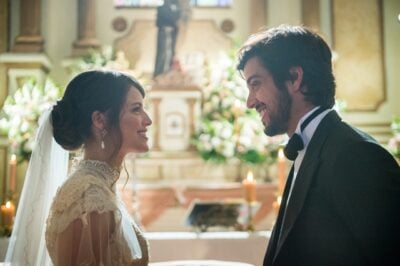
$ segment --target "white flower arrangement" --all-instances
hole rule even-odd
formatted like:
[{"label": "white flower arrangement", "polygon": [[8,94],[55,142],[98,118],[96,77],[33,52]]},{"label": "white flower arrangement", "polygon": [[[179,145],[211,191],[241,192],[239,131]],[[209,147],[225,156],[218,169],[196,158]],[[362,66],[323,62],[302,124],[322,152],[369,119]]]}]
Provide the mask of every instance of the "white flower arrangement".
[{"label": "white flower arrangement", "polygon": [[12,153],[16,154],[19,162],[26,160],[29,160],[34,144],[34,140],[40,115],[54,104],[60,97],[61,90],[48,78],[42,86],[33,80],[29,80],[23,84],[23,86],[17,90],[14,95],[9,95],[4,102],[3,108],[0,114],[0,134],[7,137],[9,142],[10,148]]},{"label": "white flower arrangement", "polygon": [[246,100],[248,91],[245,82],[239,75],[235,67],[233,56],[225,54],[221,54],[221,59],[216,63],[210,64],[209,75],[205,88],[202,106],[202,114],[197,126],[197,130],[192,139],[192,142],[204,160],[222,163],[231,160],[238,160],[243,163],[258,164],[275,162],[278,149],[284,138],[283,136],[271,138],[264,135],[264,127],[259,116],[255,110],[246,108]]},{"label": "white flower arrangement", "polygon": [[105,68],[112,68],[114,64],[116,57],[114,50],[111,46],[104,46],[98,50],[94,49],[90,49],[85,53],[76,59],[72,65],[71,68],[74,73],[79,73],[88,70],[92,69]]},{"label": "white flower arrangement", "polygon": [[109,45],[103,46],[98,49],[90,49],[80,56],[74,59],[72,64],[70,65],[70,69],[72,73],[77,74],[85,71],[97,69],[108,69],[112,70],[121,71],[137,79],[140,84],[145,87],[149,86],[151,79],[143,73],[135,69],[130,69],[130,63],[126,57],[124,51],[116,51],[113,47]]}]

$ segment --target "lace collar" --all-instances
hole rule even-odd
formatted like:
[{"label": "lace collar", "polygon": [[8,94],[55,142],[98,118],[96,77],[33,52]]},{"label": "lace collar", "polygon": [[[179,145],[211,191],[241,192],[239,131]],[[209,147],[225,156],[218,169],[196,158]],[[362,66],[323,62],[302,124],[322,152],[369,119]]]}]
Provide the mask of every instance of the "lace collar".
[{"label": "lace collar", "polygon": [[110,187],[113,187],[115,184],[120,175],[120,169],[118,168],[114,168],[107,164],[106,162],[94,160],[85,160],[81,159],[83,160],[78,160],[74,162],[75,167],[73,167],[77,170],[83,170],[98,173],[96,174],[103,178]]}]

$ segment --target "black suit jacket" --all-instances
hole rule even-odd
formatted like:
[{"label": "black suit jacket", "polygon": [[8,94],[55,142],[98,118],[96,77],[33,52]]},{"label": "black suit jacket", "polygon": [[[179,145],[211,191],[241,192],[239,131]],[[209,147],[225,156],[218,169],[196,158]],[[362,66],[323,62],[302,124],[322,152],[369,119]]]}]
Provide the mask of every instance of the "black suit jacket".
[{"label": "black suit jacket", "polygon": [[[396,265],[400,265],[400,168],[392,156],[369,136],[343,122],[334,110],[326,115],[318,126],[310,142],[298,173],[286,211],[285,219],[274,227],[264,261],[264,265]],[[279,242],[276,227],[282,227],[281,236]]]}]

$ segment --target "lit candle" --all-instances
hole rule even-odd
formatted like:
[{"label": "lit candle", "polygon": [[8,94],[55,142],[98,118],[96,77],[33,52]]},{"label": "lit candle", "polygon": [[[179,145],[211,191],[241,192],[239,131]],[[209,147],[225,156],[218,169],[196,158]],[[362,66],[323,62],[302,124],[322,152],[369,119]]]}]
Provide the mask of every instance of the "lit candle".
[{"label": "lit candle", "polygon": [[253,176],[253,174],[250,170],[247,174],[247,178],[243,180],[242,184],[244,189],[245,194],[245,198],[247,202],[255,202],[256,200],[256,181]]},{"label": "lit candle", "polygon": [[12,154],[11,157],[9,164],[10,170],[9,175],[9,188],[10,192],[14,192],[15,191],[16,181],[16,165],[17,167],[16,155],[14,154]]},{"label": "lit candle", "polygon": [[5,205],[1,205],[1,209],[2,223],[4,227],[9,229],[12,228],[14,220],[15,211],[15,207],[12,201],[7,201]]},{"label": "lit candle", "polygon": [[278,196],[282,195],[283,193],[285,182],[285,175],[286,162],[283,150],[281,147],[278,152]]},{"label": "lit candle", "polygon": [[278,211],[282,200],[282,196],[277,196],[276,201],[273,202],[272,207],[273,205],[273,210],[277,212]]}]

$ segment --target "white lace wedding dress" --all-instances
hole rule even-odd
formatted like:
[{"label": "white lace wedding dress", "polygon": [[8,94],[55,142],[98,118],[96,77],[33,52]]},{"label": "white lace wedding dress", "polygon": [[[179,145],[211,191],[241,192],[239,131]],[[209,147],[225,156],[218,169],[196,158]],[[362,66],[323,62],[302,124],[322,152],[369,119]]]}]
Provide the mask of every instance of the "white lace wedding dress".
[{"label": "white lace wedding dress", "polygon": [[50,257],[55,265],[148,265],[148,252],[147,243],[142,234],[127,212],[122,202],[115,192],[115,183],[120,173],[101,161],[82,160],[77,163],[71,175],[58,191],[52,204],[46,226],[46,244]]}]

